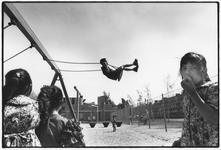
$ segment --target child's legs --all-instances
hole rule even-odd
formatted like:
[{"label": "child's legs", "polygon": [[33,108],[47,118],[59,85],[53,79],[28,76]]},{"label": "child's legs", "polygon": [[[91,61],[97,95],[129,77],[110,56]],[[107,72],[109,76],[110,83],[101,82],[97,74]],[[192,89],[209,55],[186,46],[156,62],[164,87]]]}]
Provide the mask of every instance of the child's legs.
[{"label": "child's legs", "polygon": [[133,71],[133,69],[129,68],[124,68],[125,71]]},{"label": "child's legs", "polygon": [[114,124],[113,129],[113,131],[116,131],[116,126]]},{"label": "child's legs", "polygon": [[126,64],[121,66],[124,68],[127,68],[135,65],[133,64]]},{"label": "child's legs", "polygon": [[133,64],[128,64],[121,66],[122,69],[126,71],[133,71],[133,68],[129,68],[134,65]]}]

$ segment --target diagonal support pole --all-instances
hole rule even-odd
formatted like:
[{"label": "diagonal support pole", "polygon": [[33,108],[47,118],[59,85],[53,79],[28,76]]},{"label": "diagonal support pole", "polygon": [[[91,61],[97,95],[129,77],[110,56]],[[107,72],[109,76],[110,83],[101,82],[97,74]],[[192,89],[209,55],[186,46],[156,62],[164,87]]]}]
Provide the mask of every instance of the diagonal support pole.
[{"label": "diagonal support pole", "polygon": [[67,92],[66,89],[63,79],[61,75],[62,74],[58,74],[62,88],[63,88],[64,96],[65,94],[66,101],[69,107],[70,112],[75,121],[77,121],[78,123],[78,121],[75,114],[74,110],[71,103]]},{"label": "diagonal support pole", "polygon": [[58,73],[55,73],[55,74],[51,83],[51,87],[53,84],[54,86],[56,82],[58,77]]},{"label": "diagonal support pole", "polygon": [[71,114],[75,121],[78,121],[74,112],[74,110],[70,101],[68,94],[66,90],[65,83],[64,85],[63,79],[60,73],[55,73],[55,74],[52,81],[51,86],[55,84],[57,80],[58,76],[60,81],[65,97],[66,103],[67,103]]}]

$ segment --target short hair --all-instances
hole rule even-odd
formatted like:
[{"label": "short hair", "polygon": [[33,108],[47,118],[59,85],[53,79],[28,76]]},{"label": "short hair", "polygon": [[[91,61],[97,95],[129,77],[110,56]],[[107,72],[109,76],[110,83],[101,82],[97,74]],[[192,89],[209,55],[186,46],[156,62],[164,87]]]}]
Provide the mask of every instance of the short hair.
[{"label": "short hair", "polygon": [[101,60],[100,58],[100,64],[104,63],[102,62],[107,62],[106,58],[102,58]]}]

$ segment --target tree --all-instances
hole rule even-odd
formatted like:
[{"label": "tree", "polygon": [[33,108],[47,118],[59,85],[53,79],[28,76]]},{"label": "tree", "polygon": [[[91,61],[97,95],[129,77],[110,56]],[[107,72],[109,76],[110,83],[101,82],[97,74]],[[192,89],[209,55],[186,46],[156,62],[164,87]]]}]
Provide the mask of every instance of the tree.
[{"label": "tree", "polygon": [[[165,84],[167,89],[167,95],[169,99],[169,95],[170,91],[169,93],[170,89],[173,89],[174,83],[171,82],[171,76],[168,74],[164,81]],[[169,121],[169,103],[167,107],[168,113],[168,123]]]},{"label": "tree", "polygon": [[104,91],[103,93],[104,99],[104,103],[107,104],[108,104],[108,103],[110,100],[110,93],[108,93]]},{"label": "tree", "polygon": [[123,109],[127,106],[129,106],[129,102],[123,98],[121,98],[121,103],[120,103],[116,106],[118,106],[118,109]]},{"label": "tree", "polygon": [[144,96],[143,95],[142,91],[138,90],[137,91],[137,92],[139,96],[138,101],[137,99],[138,103],[142,103],[141,102]]},{"label": "tree", "polygon": [[167,91],[167,95],[169,98],[169,92],[172,88],[173,90],[174,83],[172,83],[171,78],[172,77],[168,74],[166,78],[164,80],[165,85],[166,85]]},{"label": "tree", "polygon": [[121,97],[122,103],[124,106],[129,106],[129,103],[127,99],[126,101],[123,97],[122,99]]},{"label": "tree", "polygon": [[107,104],[112,104],[113,108],[114,107],[116,106],[114,102],[115,101],[112,101],[110,97],[110,93],[108,93],[104,91],[103,93],[105,100],[104,98],[104,103]]},{"label": "tree", "polygon": [[124,107],[125,106],[121,103],[120,103],[117,105],[118,109],[123,109]]},{"label": "tree", "polygon": [[127,97],[129,105],[131,105],[135,106],[135,103],[132,96],[128,94]]},{"label": "tree", "polygon": [[[150,117],[152,116],[153,119],[154,117],[152,110],[152,107],[150,107],[150,103],[151,105],[153,103],[153,99],[151,97],[151,92],[149,88],[149,82],[146,86],[145,84],[145,90],[147,99],[146,97],[145,101],[147,105],[147,109],[146,109],[148,120],[149,118],[149,129],[150,127]],[[147,119],[146,122],[147,124]]]},{"label": "tree", "polygon": [[151,92],[149,88],[149,82],[146,86],[145,84],[145,89],[147,101],[147,103],[153,103],[153,101],[151,97]]}]

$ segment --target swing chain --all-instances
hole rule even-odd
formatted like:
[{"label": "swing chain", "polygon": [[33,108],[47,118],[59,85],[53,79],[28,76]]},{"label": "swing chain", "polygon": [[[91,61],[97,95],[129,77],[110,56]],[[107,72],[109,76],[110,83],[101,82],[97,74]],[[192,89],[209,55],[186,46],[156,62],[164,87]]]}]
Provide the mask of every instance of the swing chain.
[{"label": "swing chain", "polygon": [[32,42],[31,45],[27,48],[23,50],[11,57],[4,61],[4,63],[8,61],[13,58],[22,53],[30,48],[31,49],[34,45]]}]

